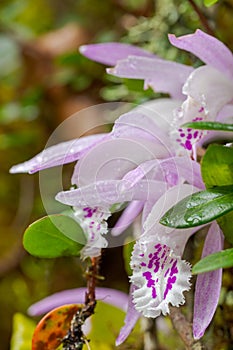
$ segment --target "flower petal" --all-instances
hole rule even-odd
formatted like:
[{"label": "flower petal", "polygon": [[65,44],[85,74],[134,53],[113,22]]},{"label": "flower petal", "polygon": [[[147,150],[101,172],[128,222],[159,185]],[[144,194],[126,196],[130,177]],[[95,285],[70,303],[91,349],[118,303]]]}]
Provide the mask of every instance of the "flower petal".
[{"label": "flower petal", "polygon": [[231,52],[222,42],[215,38],[198,29],[194,34],[190,34],[182,36],[177,38],[175,35],[171,34],[168,35],[171,44],[179,48],[190,52],[199,58],[205,63],[208,64],[232,78],[233,74],[233,56]]},{"label": "flower petal", "polygon": [[[215,69],[209,66],[203,66],[198,68],[190,75],[185,84],[183,88],[183,92],[193,100],[190,100],[184,115],[184,122],[190,121],[199,116],[204,118],[204,120],[207,116],[209,120],[214,120],[222,107],[233,99],[233,82],[226,78],[225,76]],[[188,102],[184,102],[185,105]]]},{"label": "flower petal", "polygon": [[131,267],[133,271],[131,281],[137,288],[133,293],[133,300],[136,310],[140,311],[144,316],[155,318],[161,314],[166,315],[169,311],[169,305],[178,306],[185,302],[183,292],[190,289],[191,267],[188,263],[184,261],[178,256],[176,256],[170,247],[160,242],[156,236],[150,236],[150,238],[145,242],[138,241],[135,245],[132,256]]},{"label": "flower petal", "polygon": [[121,179],[127,172],[146,160],[157,158],[161,158],[169,155],[169,149],[167,149],[166,145],[161,145],[157,143],[143,139],[118,138],[120,139],[113,139],[107,140],[98,144],[79,161],[75,168],[72,179],[72,183],[78,184],[78,186],[83,186],[100,180],[117,179]]},{"label": "flower petal", "polygon": [[[158,223],[161,217],[173,206],[181,200],[187,196],[200,190],[198,188],[188,184],[180,184],[173,187],[166,191],[166,193],[161,196],[152,209],[150,215],[148,215],[147,219],[144,224],[144,228],[146,232],[153,230],[155,226],[155,232],[157,232],[160,226],[162,230],[166,230],[166,232],[171,232],[175,230],[174,229],[169,228],[159,224]],[[179,231],[183,232],[182,236],[185,237],[185,232],[190,229],[183,229],[174,231],[179,232]],[[172,247],[173,251],[176,247]]]},{"label": "flower petal", "polygon": [[[197,339],[201,338],[203,336],[206,329],[210,323],[213,317],[217,307],[220,294],[222,278],[222,268],[214,271],[209,272],[198,275],[197,278],[195,290],[194,305],[193,330],[194,338]],[[208,255],[219,251],[223,249],[223,236],[221,231],[219,227],[216,222],[213,222],[206,237],[205,244],[203,249],[202,258]]]},{"label": "flower petal", "polygon": [[[161,117],[160,116],[155,109],[149,109],[142,104],[129,113],[123,115],[115,121],[111,134],[115,138],[122,138],[126,137],[134,139],[143,139],[158,143],[169,146],[169,142],[167,136],[168,129],[164,131],[160,126],[159,122]],[[150,114],[154,115],[152,120]]]},{"label": "flower petal", "polygon": [[188,97],[181,107],[177,111],[174,121],[175,128],[171,131],[170,136],[178,142],[183,147],[190,152],[196,143],[207,134],[205,131],[201,130],[178,128],[181,123],[190,122],[190,121],[215,120],[220,110],[233,99],[233,83],[217,70],[209,66],[203,66],[196,69],[188,78],[183,88],[183,91]]},{"label": "flower petal", "polygon": [[[28,314],[32,316],[37,316],[46,313],[55,308],[65,304],[70,304],[77,303],[77,304],[85,302],[85,298],[86,288],[77,288],[73,289],[67,290],[59,292],[49,296],[30,306],[28,310]],[[124,311],[126,311],[128,302],[128,295],[125,293],[114,289],[97,287],[96,290],[96,299],[115,306]]]},{"label": "flower petal", "polygon": [[157,198],[166,191],[167,187],[166,183],[159,181],[147,180],[143,180],[129,190],[125,190],[124,183],[120,180],[110,180],[106,181],[99,181],[86,186],[81,187],[77,189],[66,191],[61,192],[56,195],[56,199],[60,202],[68,205],[80,207],[85,207],[83,206],[92,207],[98,206],[103,207],[107,207],[112,204],[130,201],[134,200],[145,201],[149,198]]},{"label": "flower petal", "polygon": [[136,79],[142,79],[146,82],[144,84],[145,88],[152,87],[156,92],[169,93],[172,97],[177,98],[183,98],[182,93],[182,87],[184,83],[193,69],[192,67],[181,64],[178,63],[157,58],[142,57],[134,55],[136,56],[130,56],[124,60],[118,61],[117,65],[113,68],[107,69],[108,73],[118,77]]},{"label": "flower petal", "polygon": [[126,187],[129,188],[133,186],[137,183],[143,178],[148,176],[150,178],[155,180],[167,182],[171,186],[177,185],[180,182],[186,181],[190,184],[204,189],[205,187],[201,177],[200,166],[197,162],[191,160],[189,157],[184,156],[182,157],[171,157],[163,160],[158,159],[145,162],[141,164],[136,168],[126,174],[123,178],[128,183]]},{"label": "flower petal", "polygon": [[139,214],[142,210],[144,205],[144,202],[138,201],[132,201],[123,212],[113,228],[112,228],[111,232],[112,236],[117,236],[121,234],[123,232],[131,225],[134,220]]},{"label": "flower petal", "polygon": [[127,312],[126,317],[124,322],[125,324],[121,329],[121,330],[116,340],[116,346],[118,346],[122,344],[127,338],[131,332],[140,316],[140,312],[136,311],[132,301],[132,293],[134,292],[135,288],[135,286],[131,285],[130,288],[128,304]]},{"label": "flower petal", "polygon": [[30,160],[20,164],[14,166],[10,169],[10,173],[34,173],[40,170],[56,166],[61,165],[75,161],[79,159],[90,149],[96,145],[97,143],[106,138],[108,134],[98,134],[96,135],[92,135],[69,141],[60,143],[56,145],[50,147],[44,150]]},{"label": "flower petal", "polygon": [[[153,134],[154,132],[154,124],[158,130],[159,129],[167,136],[168,133],[171,127],[171,124],[175,116],[176,109],[180,107],[183,101],[169,98],[161,98],[159,99],[151,100],[144,103],[140,105],[132,111],[143,114],[150,118],[150,123],[146,129],[150,130],[151,125],[153,125]],[[155,135],[157,135],[156,133],[155,131]]]},{"label": "flower petal", "polygon": [[79,48],[80,53],[86,57],[94,61],[102,63],[106,65],[113,66],[120,60],[126,58],[130,55],[150,57],[155,57],[155,55],[145,50],[132,45],[122,43],[111,42],[107,43],[93,44],[88,45],[84,45]]},{"label": "flower petal", "polygon": [[74,212],[73,216],[75,220],[79,223],[83,230],[87,240],[87,242],[81,251],[81,255],[82,259],[89,257],[96,257],[100,255],[102,248],[106,248],[108,244],[107,240],[102,235],[107,234],[108,230],[107,222],[106,221],[109,217],[111,215],[110,211],[106,208],[94,207],[93,208],[89,207],[74,207]]}]

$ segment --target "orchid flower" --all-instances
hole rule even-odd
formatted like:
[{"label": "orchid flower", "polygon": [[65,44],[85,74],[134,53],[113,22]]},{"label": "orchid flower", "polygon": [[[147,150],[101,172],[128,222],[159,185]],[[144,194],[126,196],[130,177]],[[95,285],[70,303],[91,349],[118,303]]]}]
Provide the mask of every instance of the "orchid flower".
[{"label": "orchid flower", "polygon": [[[185,148],[191,151],[193,146],[199,139],[206,134],[201,131],[197,131],[190,129],[187,130],[180,127],[183,123],[191,121],[210,120],[215,120],[223,107],[228,104],[232,107],[233,93],[233,56],[231,52],[222,42],[198,29],[194,34],[185,35],[178,38],[171,34],[168,36],[172,45],[196,55],[205,65],[195,69],[189,66],[161,59],[156,56],[147,56],[143,53],[137,54],[133,52],[133,46],[125,46],[125,44],[114,43],[86,45],[81,47],[81,53],[87,57],[98,62],[115,66],[106,70],[108,73],[119,77],[135,79],[144,79],[144,88],[151,87],[158,92],[169,93],[172,98],[180,99],[181,104],[179,108],[176,108],[175,115],[171,127],[171,136]],[[114,53],[120,48],[120,55],[118,56]],[[108,45],[111,45],[111,51],[108,51]],[[182,103],[186,95],[187,99]]]},{"label": "orchid flower", "polygon": [[[159,223],[160,216],[179,200],[193,192],[204,188],[200,172],[200,165],[189,157],[195,143],[200,140],[202,133],[191,129],[184,130],[181,126],[183,122],[216,117],[224,106],[232,101],[230,73],[232,67],[230,51],[216,39],[198,30],[195,34],[178,38],[170,35],[170,41],[178,47],[188,50],[201,58],[206,65],[195,70],[191,67],[160,59],[142,50],[128,45],[114,44],[101,44],[102,46],[88,46],[80,49],[85,55],[116,67],[107,71],[113,75],[144,79],[145,87],[150,86],[157,90],[170,94],[172,98],[165,98],[149,102],[116,119],[111,133],[90,136],[66,142],[49,148],[25,163],[12,167],[11,172],[33,172],[54,166],[64,164],[78,160],[72,176],[72,182],[77,188],[57,193],[56,200],[73,207],[73,217],[80,223],[87,237],[87,243],[81,254],[83,258],[100,255],[101,248],[106,247],[107,220],[110,214],[110,209],[113,204],[125,202],[129,203],[115,229],[114,234],[119,234],[142,212],[142,229],[138,234],[131,261],[131,291],[125,325],[122,329],[117,340],[118,345],[128,336],[139,316],[154,317],[169,313],[169,305],[178,306],[184,303],[184,292],[190,289],[191,268],[189,264],[181,259],[188,239],[198,229],[177,230],[166,228]],[[217,289],[210,297],[205,309],[205,317],[200,316],[205,302],[200,294],[200,286],[203,282],[203,278],[198,278],[195,301],[194,320],[194,334],[196,338],[200,337],[204,332],[215,312],[221,284],[221,271],[215,271],[211,277],[216,281]],[[208,234],[203,255],[222,249],[222,239],[220,229],[213,223],[209,232],[217,231],[213,244]],[[210,275],[206,274],[207,284],[203,284],[202,289],[206,294],[210,284]],[[208,90],[208,79],[212,73],[211,84],[217,79],[215,86]],[[213,97],[217,97],[212,107],[208,105]],[[103,48],[112,47],[106,56]],[[183,102],[184,94],[189,97]],[[228,69],[223,68],[226,61]],[[216,58],[212,55],[216,49]],[[206,51],[202,53],[204,44]],[[202,94],[198,95],[199,87]]]},{"label": "orchid flower", "polygon": [[[71,182],[79,188],[57,194],[57,199],[74,208],[74,218],[82,225],[88,242],[81,253],[82,258],[99,256],[101,248],[106,247],[107,243],[104,237],[107,231],[106,220],[110,214],[109,209],[112,204],[116,203],[137,201],[139,207],[150,198],[154,200],[166,191],[170,181],[176,182],[179,177],[176,173],[181,171],[186,180],[192,179],[192,175],[198,173],[194,180],[200,184],[199,165],[191,161],[188,156],[173,159],[174,155],[173,144],[169,140],[167,129],[172,117],[172,110],[179,102],[163,99],[153,102],[153,110],[141,107],[138,111],[132,111],[120,117],[116,122],[111,133],[90,136],[62,143],[47,149],[28,161],[11,168],[11,173],[24,172],[32,173],[49,167],[67,163],[72,161],[79,160],[74,170]],[[142,169],[137,168],[141,174],[132,186],[127,185],[131,180],[125,175],[142,164]],[[151,173],[157,172],[156,176],[151,177]],[[131,214],[133,219],[138,211]],[[169,175],[175,178],[169,180]],[[148,180],[144,178],[143,174],[148,177]],[[163,172],[158,172],[160,167]]]},{"label": "orchid flower", "polygon": [[[125,323],[116,341],[116,345],[120,345],[129,335],[140,315],[155,318],[161,314],[165,315],[169,313],[169,305],[178,306],[183,304],[185,300],[183,293],[190,289],[191,269],[191,265],[182,259],[182,255],[186,244],[190,236],[199,229],[199,227],[182,230],[178,229],[173,229],[162,226],[159,222],[160,217],[177,201],[198,190],[198,189],[189,185],[181,184],[170,189],[157,201],[146,218],[143,224],[143,233],[136,242],[132,255],[131,266],[133,272],[131,278],[131,295],[129,299],[128,313],[126,317]],[[194,305],[193,332],[195,339],[201,338],[212,319],[216,309],[220,295],[222,275],[222,268],[215,271],[203,274],[197,277]],[[214,221],[211,225],[207,235],[202,257],[218,251],[223,248],[223,236],[217,224]]]},{"label": "orchid flower", "polygon": [[[63,163],[63,158],[67,162],[75,158],[80,159],[75,168],[73,175],[72,182],[78,185],[78,189],[62,192],[57,195],[58,200],[73,207],[77,219],[83,226],[90,238],[83,252],[83,256],[99,254],[102,247],[106,245],[102,235],[106,233],[106,220],[109,214],[108,208],[113,204],[122,202],[137,203],[135,212],[130,211],[130,221],[127,215],[127,223],[132,222],[136,215],[142,210],[143,229],[135,246],[132,257],[131,266],[133,273],[131,277],[132,286],[125,326],[122,329],[116,343],[119,344],[126,339],[140,315],[151,317],[156,317],[161,313],[166,314],[169,310],[169,304],[177,306],[184,302],[183,292],[189,289],[191,273],[189,264],[183,261],[181,257],[188,238],[194,231],[190,229],[186,232],[167,229],[158,223],[160,216],[177,200],[191,192],[186,189],[191,185],[183,185],[184,180],[198,188],[203,188],[199,164],[192,160],[187,156],[176,156],[168,137],[166,129],[174,102],[169,101],[167,105],[167,116],[165,110],[166,99],[157,102],[163,110],[163,117],[157,113],[155,119],[149,110],[149,116],[136,113],[131,112],[121,117],[117,120],[111,133],[94,137],[92,143],[87,143],[86,138],[55,146],[46,150],[40,155],[29,161],[12,168],[11,172],[26,171],[32,171]],[[219,288],[213,295],[214,300],[210,303],[205,320],[205,328],[211,319],[215,310],[219,292]],[[198,320],[203,303],[197,298],[196,316]],[[196,323],[199,334],[205,331]],[[82,141],[85,145],[83,150],[79,148]],[[222,275],[218,274],[216,279],[220,280]],[[169,199],[169,205],[163,203]],[[159,117],[162,121],[159,128]],[[69,152],[72,146],[74,152]]]}]

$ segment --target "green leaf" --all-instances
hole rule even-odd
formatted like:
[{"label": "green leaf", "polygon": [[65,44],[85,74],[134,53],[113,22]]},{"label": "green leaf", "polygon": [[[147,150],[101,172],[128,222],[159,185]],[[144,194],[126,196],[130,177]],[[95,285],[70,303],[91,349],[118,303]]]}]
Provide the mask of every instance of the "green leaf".
[{"label": "green leaf", "polygon": [[[119,308],[109,304],[107,304],[99,300],[98,300],[95,311],[95,314],[91,317],[90,322],[91,329],[87,336],[91,341],[90,343],[91,349],[105,350],[115,349],[116,334],[119,334],[120,330],[124,323],[125,313]],[[133,331],[130,335],[126,342],[131,350],[133,346],[130,347],[129,344],[134,345],[140,336],[140,328],[138,322]]]},{"label": "green leaf", "polygon": [[218,219],[217,220],[217,221],[219,225],[222,230],[225,237],[229,243],[233,244],[233,233],[232,229],[233,217],[233,211],[232,211],[225,215],[224,215]]},{"label": "green leaf", "polygon": [[42,258],[54,258],[64,256],[77,256],[85,243],[85,237],[82,229],[79,224],[70,217],[65,215],[51,215],[42,218],[30,225],[26,230],[24,234],[23,243],[25,249],[32,255]]},{"label": "green leaf", "polygon": [[215,144],[209,146],[201,162],[201,171],[203,180],[207,188],[210,188],[214,186],[222,186],[229,185],[233,184],[233,149],[229,147],[224,146]]},{"label": "green leaf", "polygon": [[211,130],[226,131],[233,132],[233,124],[227,124],[216,122],[189,122],[191,123],[186,123],[181,126],[184,128],[191,128],[201,130]]},{"label": "green leaf", "polygon": [[233,267],[233,248],[229,249],[228,249],[209,255],[201,260],[193,266],[192,273],[197,274],[212,271],[221,268],[228,268]]},{"label": "green leaf", "polygon": [[16,313],[13,318],[13,329],[12,333],[10,346],[10,350],[31,350],[31,346],[32,336],[36,325],[34,321],[33,321],[27,317],[20,313]]},{"label": "green leaf", "polygon": [[[215,186],[233,185],[233,148],[227,147],[220,145],[213,145],[215,144],[209,146],[201,162],[201,167],[202,177],[205,184],[207,188],[211,188]],[[226,238],[229,242],[233,244],[232,224],[233,220],[233,212],[230,212],[217,220]]]},{"label": "green leaf", "polygon": [[161,218],[160,223],[166,226],[177,228],[188,228],[197,226],[208,223],[225,214],[233,210],[233,185],[227,186],[216,187],[212,189],[207,190],[198,192],[194,194],[190,195],[182,200],[174,206]]},{"label": "green leaf", "polygon": [[204,3],[206,7],[209,7],[218,2],[220,0],[204,0]]}]

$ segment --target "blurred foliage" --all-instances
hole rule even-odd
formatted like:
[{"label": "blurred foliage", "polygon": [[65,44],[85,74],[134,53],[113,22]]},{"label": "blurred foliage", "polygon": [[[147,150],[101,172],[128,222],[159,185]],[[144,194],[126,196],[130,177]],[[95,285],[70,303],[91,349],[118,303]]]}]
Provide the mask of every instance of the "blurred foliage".
[{"label": "blurred foliage", "polygon": [[[142,82],[117,79],[106,75],[104,67],[81,56],[77,51],[78,46],[88,42],[120,41],[135,44],[148,49],[164,58],[190,64],[199,65],[198,60],[191,55],[172,47],[167,40],[167,33],[171,32],[179,35],[192,32],[197,28],[204,29],[200,20],[189,1],[174,0],[77,0],[62,1],[58,0],[1,0],[0,5],[0,158],[1,165],[0,180],[0,226],[1,230],[0,253],[0,307],[1,311],[0,328],[1,350],[9,349],[12,326],[12,317],[15,312],[25,313],[30,304],[56,291],[84,285],[82,264],[75,258],[59,259],[51,260],[37,259],[27,255],[22,246],[22,233],[27,225],[45,214],[39,192],[38,175],[8,175],[9,167],[31,157],[43,148],[52,131],[64,120],[73,113],[99,102],[121,100],[139,103],[156,96],[152,90],[143,91]],[[215,322],[205,337],[210,349],[228,349],[228,344],[233,341],[232,296],[232,282],[229,270],[224,275],[224,291]],[[211,1],[195,0],[197,4],[206,17],[210,26],[217,36],[233,49],[232,31],[233,25],[233,0],[222,0],[209,7]],[[106,280],[103,284],[128,291],[127,279],[122,260],[120,247],[106,252],[103,258],[103,270]],[[169,332],[169,343],[166,347],[167,336],[160,336],[165,349],[176,348],[174,337]],[[23,315],[16,314],[13,325],[22,321],[23,326],[27,321]],[[111,263],[114,254],[114,267]]]}]

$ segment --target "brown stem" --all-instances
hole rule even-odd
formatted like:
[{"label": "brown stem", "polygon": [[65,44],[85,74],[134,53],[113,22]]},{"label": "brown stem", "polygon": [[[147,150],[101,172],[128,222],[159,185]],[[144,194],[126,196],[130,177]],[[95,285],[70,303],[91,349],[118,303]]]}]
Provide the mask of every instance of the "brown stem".
[{"label": "brown stem", "polygon": [[86,273],[87,279],[87,291],[85,295],[85,307],[87,314],[91,313],[88,317],[88,314],[85,319],[89,317],[90,315],[94,313],[94,309],[96,304],[95,293],[96,282],[98,278],[99,274],[100,264],[100,257],[95,257],[97,258],[92,258],[91,262],[91,266],[89,266]]},{"label": "brown stem", "polygon": [[85,294],[85,303],[84,307],[75,314],[71,322],[69,330],[67,334],[62,341],[63,345],[63,350],[82,350],[85,343],[87,344],[87,340],[85,336],[82,331],[82,327],[85,322],[87,318],[94,314],[96,303],[95,292],[96,282],[99,276],[99,269],[100,257],[92,258],[91,264],[87,269],[86,273],[87,281],[87,290]]},{"label": "brown stem", "polygon": [[206,17],[205,16],[197,5],[194,0],[188,0],[191,6],[192,6],[194,10],[197,14],[200,20],[200,21],[207,32],[209,34],[213,36],[215,36],[215,34],[211,27],[210,27]]},{"label": "brown stem", "polygon": [[170,307],[170,315],[173,326],[175,328],[183,342],[184,342],[186,350],[204,350],[205,348],[201,342],[199,341],[194,340],[192,333],[192,328],[191,324],[187,321],[185,317],[182,313],[180,309],[176,307]]},{"label": "brown stem", "polygon": [[141,325],[142,323],[142,328],[144,336],[144,350],[157,350],[159,349],[157,336],[155,319],[144,317],[146,318],[142,318]]}]

